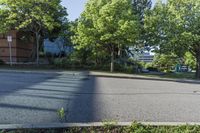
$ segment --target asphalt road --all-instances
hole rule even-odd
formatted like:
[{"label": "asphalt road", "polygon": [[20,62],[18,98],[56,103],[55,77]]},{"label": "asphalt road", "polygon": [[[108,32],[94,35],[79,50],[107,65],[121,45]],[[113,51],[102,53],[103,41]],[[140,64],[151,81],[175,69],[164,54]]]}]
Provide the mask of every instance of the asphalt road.
[{"label": "asphalt road", "polygon": [[[32,124],[66,122],[99,122],[107,120],[113,120],[123,122],[141,121],[154,122],[200,122],[200,84],[174,82],[146,80],[123,79],[96,77],[88,76],[81,72],[69,73],[19,73],[0,72],[0,124],[20,124],[27,123]],[[61,118],[58,114],[58,110],[64,107],[65,117]]]}]

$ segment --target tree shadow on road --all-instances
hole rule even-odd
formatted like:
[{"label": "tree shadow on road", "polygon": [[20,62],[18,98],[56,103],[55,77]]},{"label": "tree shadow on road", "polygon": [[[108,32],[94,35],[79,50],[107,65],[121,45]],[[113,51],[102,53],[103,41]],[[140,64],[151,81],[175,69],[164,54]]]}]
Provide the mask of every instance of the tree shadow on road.
[{"label": "tree shadow on road", "polygon": [[79,89],[75,94],[79,94],[77,96],[70,100],[69,113],[68,118],[68,122],[94,122],[96,115],[96,111],[95,98],[96,94],[95,96],[97,85],[96,78],[91,76],[88,80],[84,80],[81,85]]},{"label": "tree shadow on road", "polygon": [[52,74],[48,74],[12,73],[1,73],[0,76],[1,83],[0,92],[0,124],[22,124],[27,123],[31,124],[46,123],[54,123],[61,122],[58,114],[58,109],[64,108],[65,114],[66,119],[62,122],[75,122],[92,121],[93,117],[94,117],[93,112],[94,114],[93,107],[94,109],[93,100],[93,95],[95,87],[95,77],[88,77],[88,72],[78,72],[75,74],[57,74],[59,73]]}]

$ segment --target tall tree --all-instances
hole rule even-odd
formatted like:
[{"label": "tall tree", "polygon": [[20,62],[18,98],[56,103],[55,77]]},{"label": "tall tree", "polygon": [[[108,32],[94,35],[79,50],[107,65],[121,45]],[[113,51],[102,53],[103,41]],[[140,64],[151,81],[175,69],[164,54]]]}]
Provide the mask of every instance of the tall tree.
[{"label": "tall tree", "polygon": [[200,24],[200,0],[168,0],[167,4],[162,4],[161,1],[157,3],[155,7],[150,14],[146,16],[145,21],[146,25],[145,28],[147,28],[151,34],[151,41],[155,44],[159,44],[159,49],[163,52],[173,52],[183,57],[184,53],[188,51],[195,57],[197,62],[196,69],[196,77],[200,79]]},{"label": "tall tree", "polygon": [[148,36],[149,36],[147,31],[145,30],[144,25],[144,18],[146,13],[148,13],[152,6],[152,4],[151,0],[132,0],[133,12],[139,16],[139,18],[141,25],[141,33],[140,38],[137,42],[137,44],[136,49],[142,52],[145,50],[149,50],[149,44],[147,42]]},{"label": "tall tree", "polygon": [[0,18],[4,20],[5,21],[0,21],[0,30],[4,32],[11,29],[21,30],[32,32],[35,36],[36,40],[36,44],[34,48],[34,51],[36,51],[37,63],[38,65],[39,63],[39,49],[40,39],[48,32],[55,30],[60,29],[61,26],[66,19],[67,14],[66,10],[61,4],[61,0],[14,0],[16,1],[10,0],[1,0],[0,3]]},{"label": "tall tree", "polygon": [[144,18],[146,11],[150,10],[152,5],[152,4],[151,0],[132,0],[133,9],[134,11],[139,17],[141,23],[144,24]]},{"label": "tall tree", "polygon": [[114,70],[114,61],[116,48],[121,47],[125,45],[133,44],[138,38],[140,29],[139,30],[140,26],[138,17],[133,13],[131,0],[89,0],[86,5],[85,11],[82,14],[75,29],[75,36],[73,36],[73,40],[75,44],[81,44],[76,47],[79,48],[91,48],[95,49],[99,51],[102,50],[106,51],[110,53],[111,61],[111,67],[110,69],[112,73]]}]

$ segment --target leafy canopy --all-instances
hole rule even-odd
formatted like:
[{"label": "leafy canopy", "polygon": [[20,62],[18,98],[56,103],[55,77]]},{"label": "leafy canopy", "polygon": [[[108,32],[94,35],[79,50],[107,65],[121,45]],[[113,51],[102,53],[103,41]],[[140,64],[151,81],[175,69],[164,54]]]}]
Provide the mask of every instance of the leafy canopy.
[{"label": "leafy canopy", "polygon": [[50,31],[58,27],[62,24],[62,22],[66,20],[67,12],[66,14],[66,10],[60,3],[62,2],[59,0],[9,0],[1,0],[0,3],[0,18],[4,21],[0,21],[0,32],[3,32],[7,30],[12,28],[15,29],[23,29],[28,31],[37,32],[48,30]]},{"label": "leafy canopy", "polygon": [[154,9],[148,14],[146,14],[145,19],[145,27],[151,36],[149,39],[149,43],[155,45],[157,49],[158,48],[161,53],[165,53],[167,54],[174,53],[180,57],[183,57],[186,52],[190,52],[196,59],[196,77],[200,79],[200,23],[200,0],[168,0],[167,4],[162,4],[161,1],[158,1]]},{"label": "leafy canopy", "polygon": [[75,29],[75,36],[73,36],[73,39],[74,43],[79,44],[77,48],[86,47],[99,47],[97,46],[103,47],[107,49],[109,49],[112,47],[119,45],[124,45],[133,44],[137,39],[139,35],[140,23],[139,25],[138,17],[134,14],[132,9],[131,0],[89,0],[86,5],[86,9],[85,10],[82,14]]},{"label": "leafy canopy", "polygon": [[190,51],[195,57],[197,53],[198,50],[200,54],[200,48],[199,44],[200,38],[200,29],[199,31],[200,23],[200,0],[168,0],[168,4],[162,4],[161,1],[157,2],[157,3],[155,7],[151,12],[149,16],[147,13],[145,20],[145,28],[150,32],[151,36],[150,43],[156,45],[158,45],[162,52],[174,52],[178,54],[179,55],[183,56],[186,51]]}]

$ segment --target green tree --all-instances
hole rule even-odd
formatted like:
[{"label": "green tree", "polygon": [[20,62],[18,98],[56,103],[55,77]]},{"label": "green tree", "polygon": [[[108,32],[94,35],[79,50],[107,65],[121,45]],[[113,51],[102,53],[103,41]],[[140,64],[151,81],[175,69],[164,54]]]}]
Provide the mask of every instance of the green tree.
[{"label": "green tree", "polygon": [[45,36],[48,32],[53,31],[54,34],[56,30],[60,29],[62,28],[60,28],[64,21],[66,21],[66,17],[67,15],[66,10],[61,4],[61,0],[19,0],[15,1],[11,0],[1,0],[0,3],[0,18],[4,21],[0,21],[0,32],[5,32],[11,29],[21,30],[31,32],[35,35],[36,40],[36,44],[34,50],[33,54],[35,57],[35,52],[36,54],[37,60],[37,64],[39,64],[39,45],[41,40],[40,39]]},{"label": "green tree", "polygon": [[196,67],[196,60],[194,56],[189,52],[186,52],[184,58],[184,64],[188,66],[194,70]]},{"label": "green tree", "polygon": [[133,0],[132,3],[133,7],[133,11],[139,16],[139,19],[142,24],[144,24],[144,20],[145,14],[147,11],[151,9],[152,4],[151,0]]},{"label": "green tree", "polygon": [[172,67],[174,67],[179,61],[178,57],[174,54],[167,55],[165,54],[157,54],[154,59],[153,63],[152,64],[157,67],[161,70],[170,71]]},{"label": "green tree", "polygon": [[189,51],[196,59],[197,64],[196,69],[196,77],[200,79],[200,29],[199,31],[200,23],[200,0],[168,0],[167,4],[162,4],[161,1],[157,2],[156,6],[155,7],[151,12],[151,13],[146,15],[145,20],[145,27],[149,32],[151,34],[150,43],[155,45],[160,51],[162,53],[176,53],[178,56],[183,57],[185,53],[185,52]]},{"label": "green tree", "polygon": [[132,4],[134,13],[136,13],[139,17],[140,22],[141,26],[141,31],[140,38],[137,42],[137,47],[135,48],[141,51],[148,50],[149,50],[149,45],[146,40],[147,38],[148,40],[148,33],[145,29],[144,26],[144,22],[145,14],[151,9],[152,5],[152,4],[151,0],[132,0]]},{"label": "green tree", "polygon": [[73,36],[73,42],[76,44],[80,44],[76,47],[79,48],[89,48],[97,50],[95,51],[99,51],[103,50],[109,53],[110,53],[111,61],[111,72],[113,72],[114,68],[115,52],[117,48],[121,48],[125,45],[131,45],[138,39],[140,28],[139,20],[138,18],[133,12],[131,0],[89,0],[86,5],[85,10],[82,14],[75,29],[75,36]]}]

